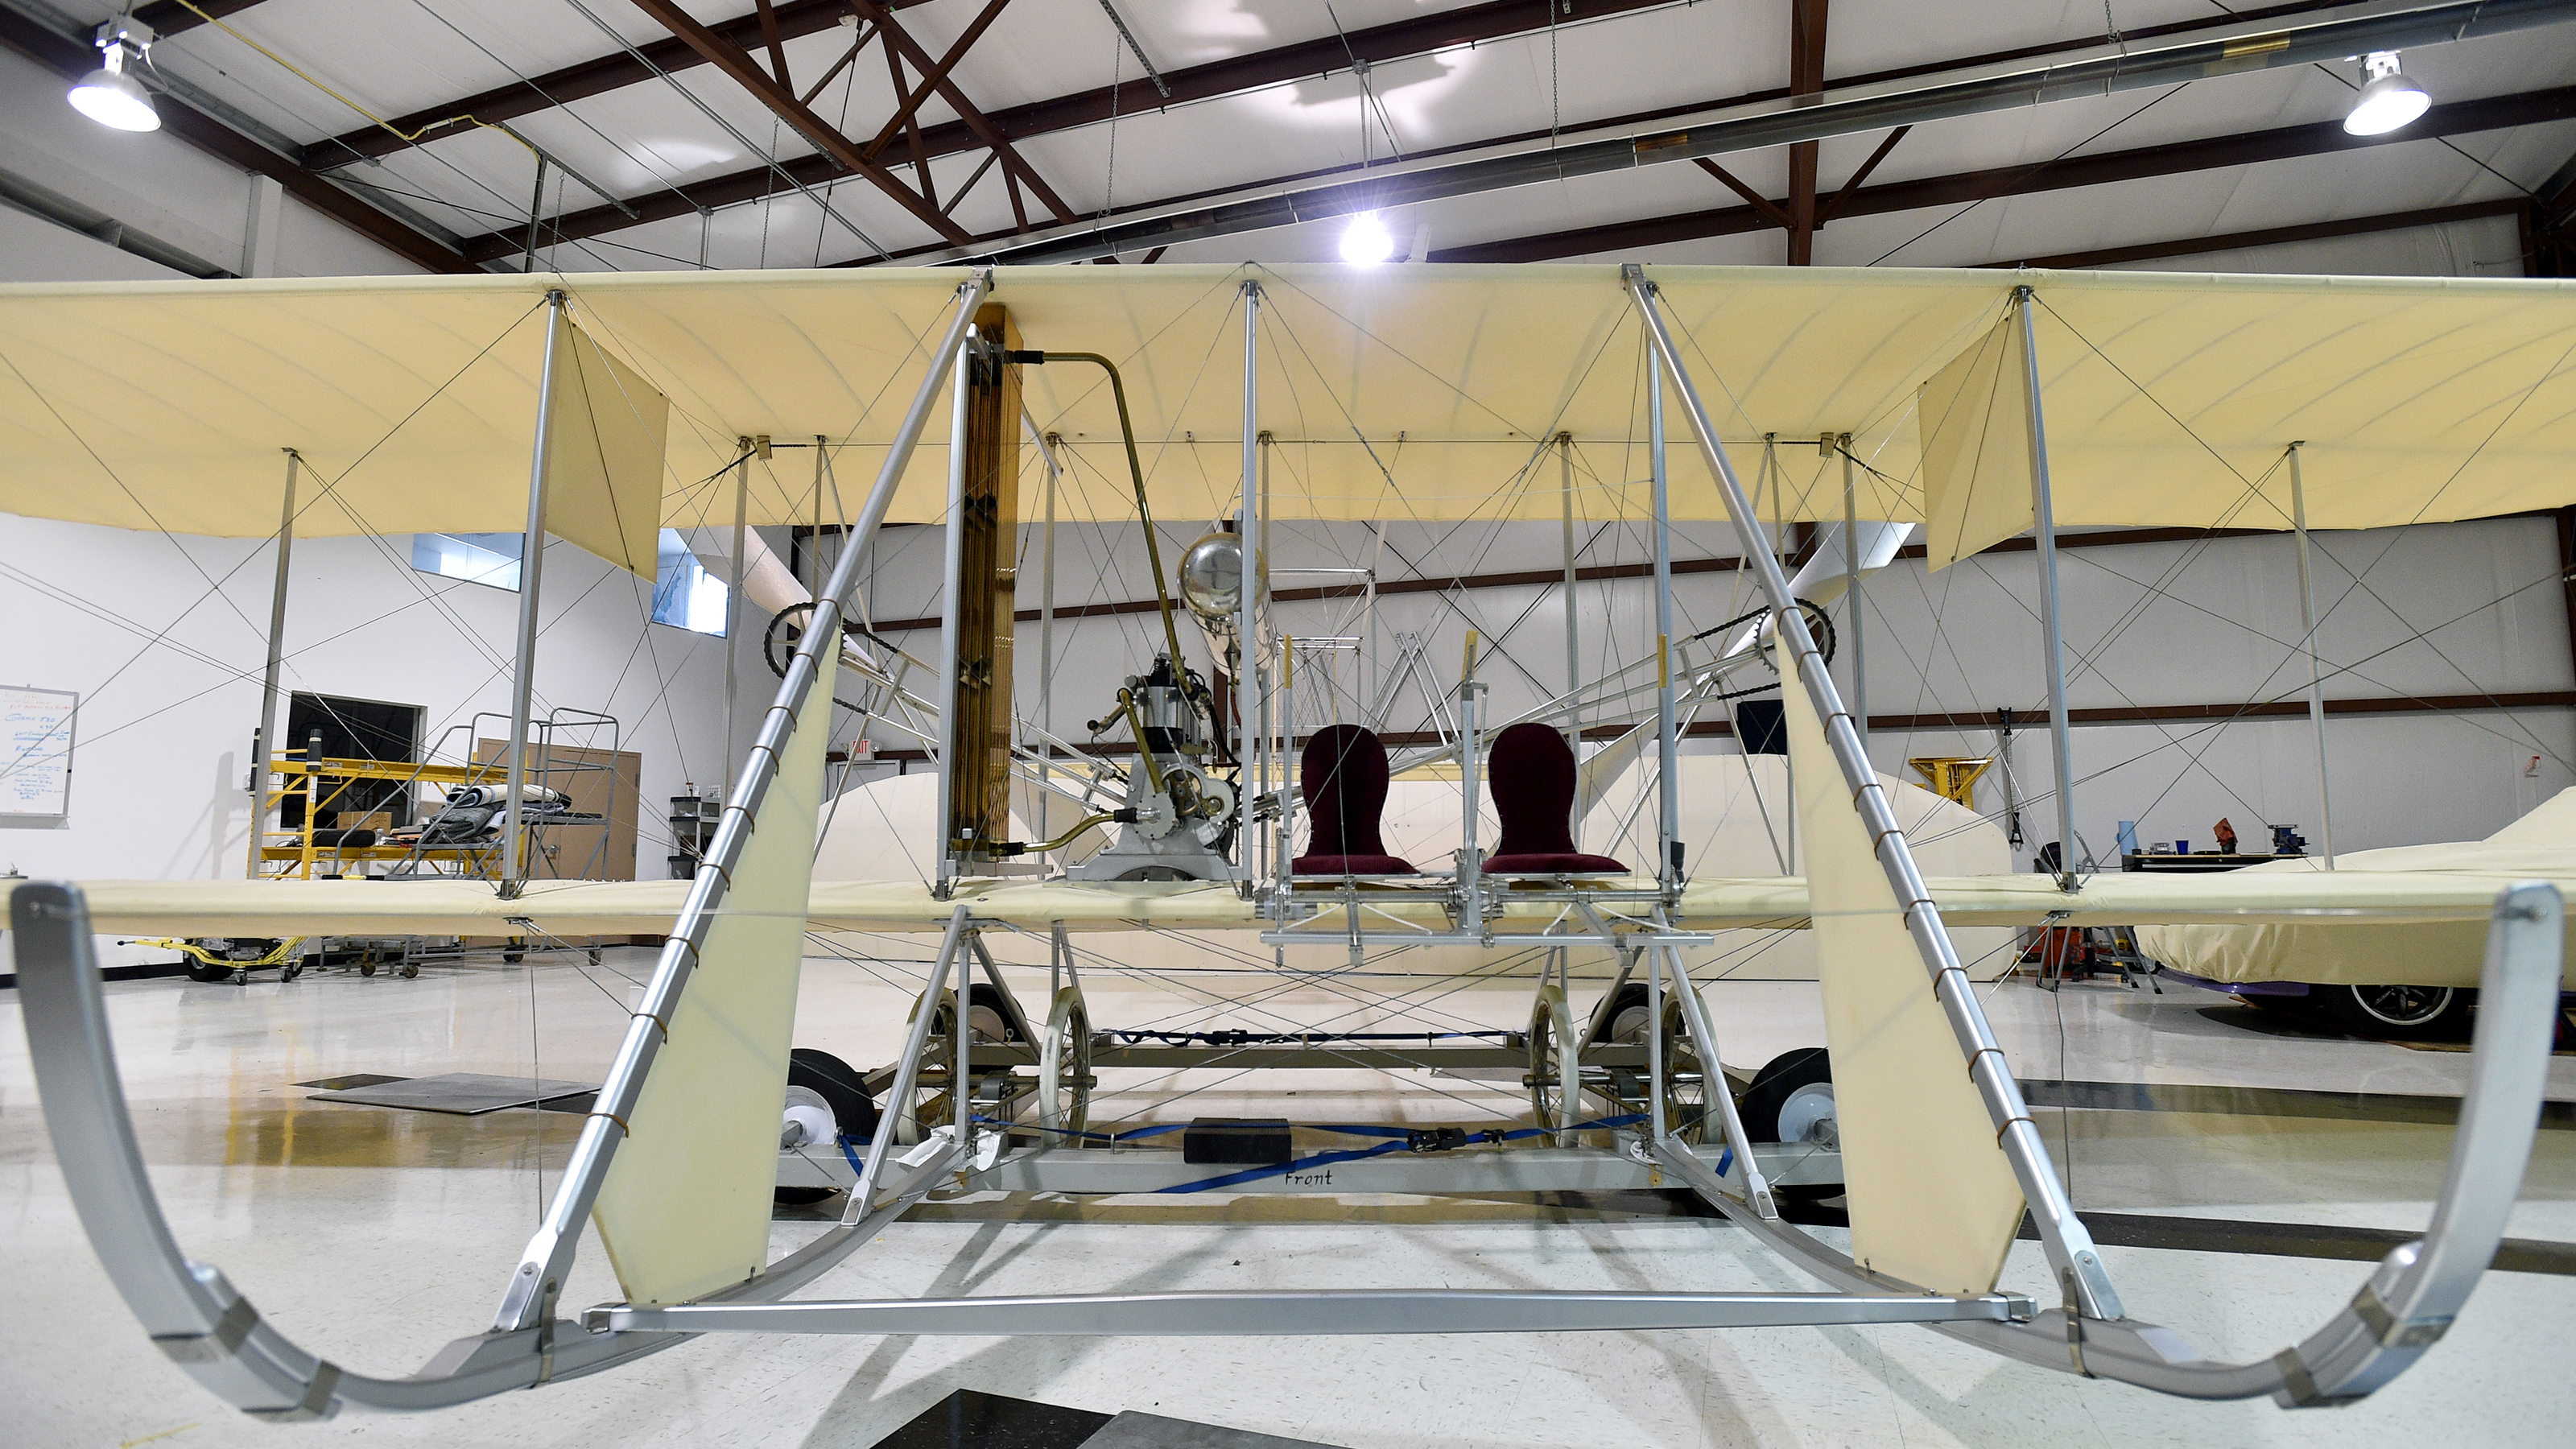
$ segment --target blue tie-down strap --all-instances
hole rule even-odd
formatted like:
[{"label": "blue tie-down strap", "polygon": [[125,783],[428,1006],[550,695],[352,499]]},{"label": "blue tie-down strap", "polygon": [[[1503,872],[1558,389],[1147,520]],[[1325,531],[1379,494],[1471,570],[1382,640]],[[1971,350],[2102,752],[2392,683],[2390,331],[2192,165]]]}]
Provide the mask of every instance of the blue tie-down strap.
[{"label": "blue tie-down strap", "polygon": [[1086,1141],[1120,1144],[1186,1130],[1190,1123],[1156,1124],[1114,1133],[1046,1127],[1038,1124],[1006,1121],[978,1116],[973,1120],[980,1125],[998,1127],[1013,1132],[1038,1132]]}]

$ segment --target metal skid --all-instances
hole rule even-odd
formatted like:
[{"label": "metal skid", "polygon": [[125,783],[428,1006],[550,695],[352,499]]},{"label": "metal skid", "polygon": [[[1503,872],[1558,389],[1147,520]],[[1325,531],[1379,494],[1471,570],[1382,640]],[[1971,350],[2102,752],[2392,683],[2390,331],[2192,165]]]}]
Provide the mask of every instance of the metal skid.
[{"label": "metal skid", "polygon": [[[281,1421],[327,1417],[340,1409],[427,1410],[606,1369],[709,1331],[952,1334],[1283,1335],[1669,1329],[1914,1322],[2031,1364],[2208,1400],[2269,1395],[2291,1406],[2348,1403],[2394,1378],[2440,1339],[2496,1251],[2530,1150],[2546,1076],[2563,941],[2563,911],[2553,887],[2525,884],[2500,895],[2490,931],[2471,1077],[2440,1200],[2424,1238],[2392,1250],[2347,1306],[2308,1339],[2270,1358],[2233,1366],[2198,1360],[2172,1331],[2131,1319],[2097,1317],[2005,1293],[1945,1298],[1869,1273],[1832,1248],[1765,1213],[1698,1146],[1650,1129],[1634,1158],[1594,1149],[1543,1148],[1381,1158],[1336,1169],[1337,1183],[1282,1182],[1282,1191],[1538,1191],[1635,1186],[1638,1173],[1665,1172],[1756,1238],[1838,1291],[1815,1293],[1611,1293],[1376,1289],[779,1302],[871,1240],[934,1188],[1139,1193],[1175,1175],[1174,1153],[1033,1148],[975,1167],[980,1133],[1005,1134],[960,1105],[953,1131],[889,1174],[890,1131],[876,1134],[841,1223],[748,1282],[690,1304],[648,1309],[613,1304],[457,1340],[411,1377],[381,1378],[348,1371],[286,1340],[217,1269],[185,1258],[157,1205],[122,1096],[83,896],[66,883],[30,882],[11,899],[26,1027],[46,1119],[80,1218],[118,1290],[162,1350],[208,1388],[253,1415]],[[971,945],[965,909],[953,915],[933,985],[947,991]],[[898,1087],[917,1086],[932,1016],[917,1014]],[[1805,1169],[1757,1147],[1793,1183]],[[960,1033],[959,1058],[973,1072],[972,1040]]]},{"label": "metal skid", "polygon": [[[2024,1362],[2201,1399],[2271,1395],[2288,1406],[2346,1402],[2385,1384],[2439,1339],[2495,1251],[2533,1141],[2560,981],[2563,908],[2545,883],[2507,889],[2493,910],[2469,1087],[2433,1226],[2385,1259],[2345,1310],[2298,1346],[2242,1366],[2199,1361],[2173,1332],[2126,1317],[1979,1006],[1819,652],[1659,314],[1653,286],[1633,267],[1625,280],[1651,344],[1659,622],[1655,721],[1662,766],[1656,863],[1648,883],[1490,877],[1476,836],[1481,744],[1472,645],[1456,714],[1465,820],[1454,875],[1416,886],[1292,877],[1285,810],[1275,810],[1259,893],[1273,951],[1519,945],[1550,951],[1526,1031],[1472,1044],[1277,1037],[1171,1045],[1093,1030],[1063,928],[1055,928],[1045,1026],[1013,998],[981,935],[1004,926],[956,904],[881,1100],[880,1127],[811,1185],[846,1189],[840,1221],[747,1281],[685,1304],[562,1309],[560,1287],[810,690],[819,648],[839,648],[842,602],[993,277],[974,273],[804,634],[570,1161],[485,1333],[459,1339],[406,1379],[354,1374],[287,1341],[214,1269],[186,1259],[157,1208],[121,1092],[82,893],[51,881],[21,885],[11,902],[25,1022],[43,1106],[76,1208],[114,1283],[161,1349],[222,1398],[265,1418],[322,1418],[344,1407],[424,1410],[597,1371],[709,1332],[1271,1335],[1582,1331],[1916,1323]],[[1662,414],[1668,385],[1721,489],[1795,671],[1782,685],[1807,690],[2035,1221],[2061,1301],[2049,1306],[2009,1292],[1948,1296],[1874,1273],[1780,1218],[1774,1190],[1840,1181],[1840,1160],[1822,1145],[1750,1142],[1682,948],[1709,939],[1674,927],[1683,867],[1675,843],[1677,722]],[[1682,1187],[1827,1286],[1817,1293],[1554,1292],[1387,1288],[783,1302],[865,1245],[931,1191],[1472,1193],[1626,1189]],[[1369,1128],[1382,1145],[1303,1173],[1296,1163],[1213,1177],[1168,1148],[1090,1129],[1087,1100],[1098,1072],[1115,1067],[1433,1068],[1522,1066],[1535,1108],[1528,1129]],[[1240,861],[1254,862],[1254,801],[1283,802],[1290,731],[1274,789],[1268,744],[1238,752],[1256,774],[1233,798]],[[1240,720],[1268,735],[1257,584],[1243,599]],[[1566,957],[1577,948],[1614,951],[1620,977],[1578,1029]],[[1259,289],[1246,283],[1245,480],[1257,476],[1251,361]],[[1245,499],[1245,557],[1258,559],[1263,508]],[[1621,1004],[1643,974],[1642,1018]],[[1399,915],[1385,906],[1399,899],[1440,909]]]}]

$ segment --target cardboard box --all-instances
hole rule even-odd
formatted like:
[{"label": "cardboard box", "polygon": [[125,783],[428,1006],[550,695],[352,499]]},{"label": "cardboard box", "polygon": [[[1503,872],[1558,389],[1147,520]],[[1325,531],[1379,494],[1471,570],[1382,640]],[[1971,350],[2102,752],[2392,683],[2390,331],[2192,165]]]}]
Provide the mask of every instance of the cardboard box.
[{"label": "cardboard box", "polygon": [[381,834],[389,832],[393,829],[391,811],[376,811],[362,814],[357,812],[338,812],[335,817],[335,825],[342,829],[369,829]]}]

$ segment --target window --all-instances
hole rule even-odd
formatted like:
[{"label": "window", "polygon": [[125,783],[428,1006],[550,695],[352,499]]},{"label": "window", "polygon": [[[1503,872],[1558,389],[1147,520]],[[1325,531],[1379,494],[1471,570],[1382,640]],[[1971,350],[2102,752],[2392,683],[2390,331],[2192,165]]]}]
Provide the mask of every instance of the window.
[{"label": "window", "polygon": [[465,534],[424,533],[414,534],[413,567],[424,572],[515,591],[519,588],[523,535],[514,533]]},{"label": "window", "polygon": [[660,537],[652,617],[655,622],[718,637],[725,636],[728,601],[727,585],[721,578],[708,574],[677,531],[663,528]]}]

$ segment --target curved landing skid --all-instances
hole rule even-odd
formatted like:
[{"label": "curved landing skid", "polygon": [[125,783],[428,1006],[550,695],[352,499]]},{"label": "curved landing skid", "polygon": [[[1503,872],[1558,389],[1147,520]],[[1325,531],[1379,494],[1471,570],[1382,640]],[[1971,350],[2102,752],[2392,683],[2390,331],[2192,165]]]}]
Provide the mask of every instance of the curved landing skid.
[{"label": "curved landing skid", "polygon": [[[114,1062],[85,904],[77,887],[38,881],[11,900],[25,1021],[47,1122],[83,1225],[122,1295],[161,1349],[213,1392],[253,1415],[279,1421],[327,1417],[341,1409],[428,1410],[609,1368],[709,1331],[952,1334],[1282,1335],[1613,1330],[1915,1322],[2020,1361],[2197,1399],[2272,1396],[2287,1407],[2348,1403],[2393,1380],[2439,1340],[2494,1255],[2531,1149],[2546,1073],[2563,944],[2562,905],[2553,887],[2530,883],[2499,896],[2490,928],[2471,1077],[2441,1197],[2426,1237],[2393,1250],[2344,1310],[2308,1338],[2266,1360],[2234,1365],[2199,1360],[2173,1331],[2132,1320],[2087,1318],[2004,1293],[1949,1299],[1882,1278],[1751,1205],[1738,1188],[1677,1139],[1643,1140],[1661,1164],[1748,1232],[1840,1292],[1712,1294],[1402,1290],[1139,1294],[875,1301],[776,1302],[856,1250],[962,1165],[967,1148],[953,1144],[886,1189],[868,1191],[864,1210],[746,1284],[700,1302],[661,1308],[603,1305],[582,1317],[460,1339],[410,1378],[379,1378],[347,1371],[285,1339],[215,1268],[186,1260],[159,1209],[137,1147]],[[953,931],[941,967],[954,966],[961,941]]]}]

